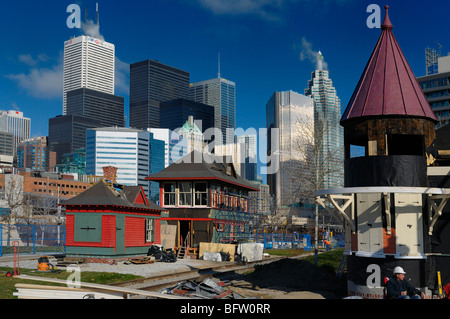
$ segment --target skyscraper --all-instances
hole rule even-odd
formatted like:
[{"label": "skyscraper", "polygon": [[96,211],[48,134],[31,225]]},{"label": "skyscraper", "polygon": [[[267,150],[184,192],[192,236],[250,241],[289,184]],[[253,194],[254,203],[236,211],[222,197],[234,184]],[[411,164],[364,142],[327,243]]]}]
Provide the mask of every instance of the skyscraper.
[{"label": "skyscraper", "polygon": [[450,55],[439,57],[437,59],[436,67],[433,73],[427,72],[427,76],[416,77],[435,115],[439,122],[436,126],[438,128],[448,124],[450,121],[450,96],[448,88],[450,84]]},{"label": "skyscraper", "polygon": [[71,114],[70,115],[58,116],[49,119],[49,125],[48,144],[51,151],[56,152],[56,163],[61,164],[62,157],[64,154],[71,153],[78,149],[86,147],[86,128],[92,128],[101,127],[100,120],[81,115]]},{"label": "skyscraper", "polygon": [[64,47],[63,91],[63,115],[67,114],[67,92],[79,88],[87,88],[110,94],[114,94],[115,52],[115,45],[105,41],[88,36],[83,35],[66,41],[65,40]]},{"label": "skyscraper", "polygon": [[245,163],[241,163],[241,176],[250,181],[257,181],[257,149],[256,134],[250,134],[248,135],[241,135],[236,137],[237,144],[243,144],[244,148],[245,156]]},{"label": "skyscraper", "polygon": [[13,152],[14,156],[16,155],[17,145],[22,141],[30,138],[30,134],[31,120],[23,116],[23,112],[11,110],[9,111],[0,111],[0,132],[12,133],[14,136],[13,148]]},{"label": "skyscraper", "polygon": [[18,146],[17,157],[17,163],[18,168],[24,169],[28,169],[42,171],[47,171],[55,166],[56,156],[55,152],[50,152],[47,143],[47,136],[42,136],[40,137],[36,137],[22,141]]},{"label": "skyscraper", "polygon": [[130,127],[138,129],[159,128],[160,110],[160,102],[181,98],[188,98],[189,88],[189,73],[185,71],[169,66],[153,60],[147,60],[130,64],[130,98],[129,121]]},{"label": "skyscraper", "polygon": [[149,181],[144,180],[149,174],[149,167],[150,147],[149,143],[150,133],[151,132],[127,128],[113,127],[92,128],[86,131],[86,175],[103,176],[103,167],[113,166],[117,168],[117,183],[125,185],[137,185],[142,186],[147,196],[149,195]]},{"label": "skyscraper", "polygon": [[196,121],[196,123],[202,132],[210,128],[214,127],[214,107],[209,105],[185,99],[176,99],[160,103],[160,128],[167,128],[173,131],[183,126],[191,115]]},{"label": "skyscraper", "polygon": [[[343,172],[344,166],[344,159],[343,128],[339,123],[341,115],[341,105],[340,100],[333,85],[332,81],[329,77],[329,72],[321,68],[322,63],[318,63],[318,69],[312,72],[312,79],[308,81],[308,87],[304,90],[304,94],[312,98],[314,102],[314,117],[315,145],[317,165],[319,179],[318,184],[319,189],[338,187],[344,186],[344,176]],[[319,50],[319,62],[323,61],[323,57]]]},{"label": "skyscraper", "polygon": [[[300,146],[308,143],[309,136],[304,136],[298,133],[306,125],[309,129],[313,124],[313,100],[309,97],[303,95],[293,91],[288,91],[280,92],[276,91],[271,97],[266,105],[266,126],[269,130],[267,150],[269,156],[279,156],[279,168],[275,173],[267,175],[267,183],[270,189],[270,193],[274,198],[277,207],[289,205],[306,199],[301,197],[302,185],[306,183],[300,176],[303,168],[302,164],[307,158]],[[272,138],[272,135],[277,136],[273,130],[278,130],[278,139]],[[311,130],[305,132],[312,134]]]},{"label": "skyscraper", "polygon": [[67,106],[66,111],[68,115],[72,114],[83,115],[100,121],[101,125],[106,127],[113,126],[125,127],[124,106],[124,98],[122,97],[102,92],[86,88],[80,88],[66,92],[67,100]]},{"label": "skyscraper", "polygon": [[190,84],[190,98],[191,100],[209,105],[214,106],[214,127],[215,127],[221,130],[224,144],[230,143],[234,143],[234,134],[227,134],[227,128],[231,128],[234,129],[236,125],[236,87],[235,82],[230,81],[223,78],[219,74],[217,78]]}]

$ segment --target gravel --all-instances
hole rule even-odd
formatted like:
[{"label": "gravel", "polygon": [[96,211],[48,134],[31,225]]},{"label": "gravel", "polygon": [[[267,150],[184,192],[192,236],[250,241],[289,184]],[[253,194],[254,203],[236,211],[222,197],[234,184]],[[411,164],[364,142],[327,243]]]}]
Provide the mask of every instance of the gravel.
[{"label": "gravel", "polygon": [[[201,260],[191,259],[180,259],[173,263],[161,262],[154,262],[150,264],[124,264],[122,261],[112,265],[101,263],[91,263],[79,264],[81,271],[106,272],[128,274],[132,274],[144,277],[151,277],[166,274],[172,274],[176,272],[181,272],[207,268],[224,265],[222,264],[224,263]],[[20,260],[19,265],[21,269],[37,269],[37,260]],[[0,262],[0,267],[8,267],[13,269],[14,265],[14,261]],[[57,260],[55,259],[49,259],[50,263],[56,266]],[[57,267],[58,269],[65,270],[65,267]]]}]

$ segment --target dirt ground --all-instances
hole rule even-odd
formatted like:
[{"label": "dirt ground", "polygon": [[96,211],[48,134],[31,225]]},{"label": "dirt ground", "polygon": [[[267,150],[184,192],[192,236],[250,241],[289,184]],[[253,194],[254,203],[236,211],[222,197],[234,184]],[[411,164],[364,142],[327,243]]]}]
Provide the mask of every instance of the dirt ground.
[{"label": "dirt ground", "polygon": [[327,269],[315,266],[309,262],[299,259],[287,259],[289,258],[262,265],[255,266],[255,271],[246,275],[241,275],[233,279],[230,289],[243,296],[265,299],[338,299],[346,296],[346,281],[338,279],[333,272]]}]

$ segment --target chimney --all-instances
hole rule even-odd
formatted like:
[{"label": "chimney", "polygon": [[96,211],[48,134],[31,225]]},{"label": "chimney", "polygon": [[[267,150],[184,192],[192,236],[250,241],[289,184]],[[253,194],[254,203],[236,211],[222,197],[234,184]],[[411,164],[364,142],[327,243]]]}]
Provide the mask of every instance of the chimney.
[{"label": "chimney", "polygon": [[106,167],[102,167],[103,171],[103,179],[110,182],[115,183],[116,181],[118,167],[108,166],[104,166]]}]

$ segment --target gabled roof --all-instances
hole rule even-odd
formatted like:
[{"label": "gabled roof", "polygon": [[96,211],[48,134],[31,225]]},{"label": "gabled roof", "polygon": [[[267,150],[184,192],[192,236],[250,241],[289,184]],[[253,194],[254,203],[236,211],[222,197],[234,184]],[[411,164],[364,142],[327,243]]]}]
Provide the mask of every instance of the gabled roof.
[{"label": "gabled roof", "polygon": [[236,174],[233,164],[229,162],[227,156],[215,156],[202,153],[197,151],[193,151],[163,170],[146,178],[147,180],[156,181],[183,180],[216,180],[242,187],[254,191],[260,190],[245,179]]},{"label": "gabled roof", "polygon": [[393,26],[388,15],[388,6],[385,6],[386,12],[385,19],[381,27],[382,32],[349,103],[341,119],[341,125],[348,120],[364,117],[375,116],[406,116],[427,118],[436,122],[436,118],[422,90],[392,32]]},{"label": "gabled roof", "polygon": [[146,205],[140,204],[135,202],[139,194],[143,193],[141,186],[124,186],[122,190],[111,190],[102,180],[77,196],[65,201],[60,205],[65,206],[77,206],[81,205],[112,206],[142,208],[151,210],[164,211],[165,209],[148,200],[144,195],[146,201]]}]

